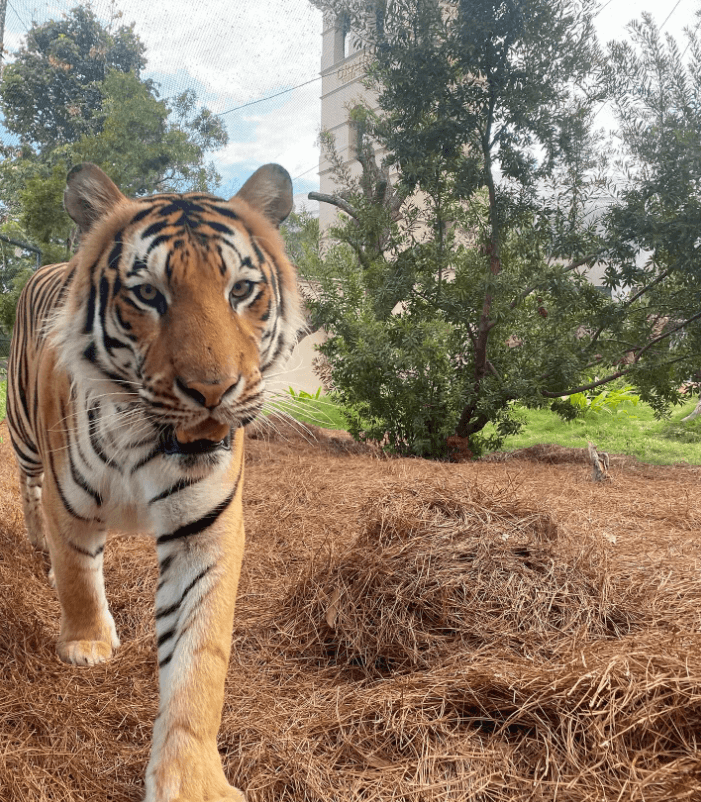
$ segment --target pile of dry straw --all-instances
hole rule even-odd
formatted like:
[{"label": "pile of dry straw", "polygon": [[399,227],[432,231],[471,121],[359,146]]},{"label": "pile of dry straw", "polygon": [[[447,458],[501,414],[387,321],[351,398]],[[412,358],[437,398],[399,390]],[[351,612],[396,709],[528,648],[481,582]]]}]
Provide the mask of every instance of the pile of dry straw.
[{"label": "pile of dry straw", "polygon": [[[230,777],[248,792],[250,802],[528,801],[701,800],[701,639],[698,632],[701,593],[688,576],[620,571],[611,563],[609,542],[593,534],[572,533],[532,502],[526,504],[511,490],[480,490],[473,479],[475,466],[430,466],[419,461],[388,461],[289,438],[285,443],[251,440],[248,485],[249,548],[241,593],[220,745]],[[60,800],[138,801],[156,704],[156,672],[152,616],[155,564],[148,539],[113,540],[107,554],[107,590],[124,645],[108,666],[80,670],[61,665],[53,654],[59,608],[45,578],[47,563],[25,543],[6,436],[0,454],[0,797],[5,802]]]}]

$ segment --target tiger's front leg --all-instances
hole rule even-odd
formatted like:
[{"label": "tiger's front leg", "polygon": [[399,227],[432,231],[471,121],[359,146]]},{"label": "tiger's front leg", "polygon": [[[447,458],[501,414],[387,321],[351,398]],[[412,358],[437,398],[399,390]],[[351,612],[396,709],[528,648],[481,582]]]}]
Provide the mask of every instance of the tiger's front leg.
[{"label": "tiger's front leg", "polygon": [[55,480],[51,477],[44,485],[43,500],[52,570],[61,606],[61,622],[57,648],[58,655],[64,662],[80,665],[93,665],[108,660],[119,645],[119,640],[105,594],[103,575],[103,558],[106,535],[104,524],[97,520],[89,520],[82,517],[68,506]]},{"label": "tiger's front leg", "polygon": [[232,488],[223,488],[222,499],[204,516],[158,538],[157,545],[160,568],[160,580],[156,597],[156,625],[159,667],[160,702],[159,713],[154,725],[152,752],[146,776],[146,802],[217,802],[225,800],[245,801],[244,795],[229,784],[224,774],[216,741],[221,719],[225,680],[230,652],[235,601],[244,546],[241,491],[242,477],[241,469]]}]

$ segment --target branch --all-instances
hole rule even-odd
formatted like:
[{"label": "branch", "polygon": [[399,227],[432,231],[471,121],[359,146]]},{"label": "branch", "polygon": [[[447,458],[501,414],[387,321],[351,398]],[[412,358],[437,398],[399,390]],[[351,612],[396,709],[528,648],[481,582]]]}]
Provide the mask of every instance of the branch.
[{"label": "branch", "polygon": [[[638,298],[657,284],[664,280],[671,272],[671,270],[667,270],[662,273],[655,279],[652,282],[641,289],[623,303],[621,308],[626,308],[633,304]],[[606,324],[603,324],[594,334],[587,348],[588,351],[596,342],[603,331]]]},{"label": "branch", "polygon": [[[631,372],[635,369],[636,365],[624,369],[592,383],[567,390],[558,392],[553,392],[541,390],[541,395],[547,398],[557,398],[585,391],[603,385]],[[667,366],[688,359],[688,354],[650,367]]]},{"label": "branch", "polygon": [[[562,269],[563,273],[569,272],[596,258],[600,254],[590,254],[571,263]],[[546,282],[543,281],[525,290],[515,299],[510,304],[509,309],[513,309],[531,293]]]},{"label": "branch", "polygon": [[681,323],[677,326],[662,334],[650,341],[639,353],[635,355],[635,363],[639,361],[642,354],[658,342],[670,336],[670,335],[683,328],[695,320],[701,318],[701,312],[699,312]]},{"label": "branch", "polygon": [[308,192],[308,199],[330,204],[335,206],[347,214],[354,219],[357,220],[357,212],[348,202],[336,195],[329,195],[324,193],[314,192]]},{"label": "branch", "polygon": [[541,395],[547,398],[559,398],[562,396],[572,395],[581,392],[586,391],[610,382],[628,373],[635,368],[630,367],[610,375],[600,380],[563,391],[559,392],[554,392],[541,390]]}]

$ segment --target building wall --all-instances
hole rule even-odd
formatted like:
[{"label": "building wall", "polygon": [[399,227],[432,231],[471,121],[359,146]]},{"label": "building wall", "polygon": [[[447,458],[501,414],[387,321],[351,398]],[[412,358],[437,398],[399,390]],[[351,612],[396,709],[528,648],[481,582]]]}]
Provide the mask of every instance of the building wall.
[{"label": "building wall", "polygon": [[[367,65],[367,56],[363,51],[354,48],[352,37],[333,16],[326,14],[323,21],[321,74],[322,80],[321,128],[332,132],[336,138],[336,149],[355,175],[360,174],[360,166],[354,159],[352,128],[348,120],[350,110],[368,93],[361,83]],[[312,369],[312,360],[318,355],[315,348],[324,341],[326,335],[321,331],[303,339],[295,348],[284,372],[267,383],[270,391],[284,393],[291,387],[297,392],[301,390],[314,394],[321,385],[321,380]],[[320,188],[321,193],[333,194],[336,188],[330,170],[330,166],[322,151],[319,164]],[[324,231],[335,221],[336,209],[328,204],[319,203],[320,230]]]},{"label": "building wall", "polygon": [[[362,101],[367,102],[372,100],[362,82],[369,60],[368,54],[363,49],[355,49],[353,35],[344,31],[343,22],[326,13],[323,20],[321,73],[322,79],[321,128],[334,134],[337,152],[355,175],[360,175],[360,166],[354,159],[355,140],[352,126],[349,122],[350,110]],[[336,188],[329,163],[322,151],[320,155],[320,192],[332,194]],[[320,228],[323,232],[334,220],[337,210],[329,204],[320,203]]]}]

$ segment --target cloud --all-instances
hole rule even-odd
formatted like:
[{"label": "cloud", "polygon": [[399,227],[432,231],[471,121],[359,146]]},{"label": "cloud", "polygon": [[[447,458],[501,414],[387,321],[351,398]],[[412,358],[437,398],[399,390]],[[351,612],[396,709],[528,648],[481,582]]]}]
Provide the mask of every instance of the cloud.
[{"label": "cloud", "polygon": [[[217,102],[212,104],[212,110],[218,112],[235,103],[243,103],[300,83],[316,76],[320,68],[322,14],[305,0],[261,0],[233,3],[229,0],[209,0],[199,3],[188,0],[156,0],[146,3],[141,0],[119,0],[123,23],[136,22],[136,31],[146,44],[149,67],[161,73],[174,74],[184,68],[192,77],[218,96]],[[101,10],[107,3],[103,1],[95,4]]]},{"label": "cloud", "polygon": [[[168,0],[168,15],[163,14],[163,0],[146,3],[141,0],[121,0],[122,22],[127,24],[133,20],[137,32],[147,46],[148,69],[153,70],[165,97],[193,86],[209,109],[216,113],[226,112],[233,107],[264,98],[315,78],[320,74],[322,14],[306,0],[261,0],[233,3],[229,0],[211,0],[199,4],[189,0]],[[254,169],[264,163],[275,161],[285,166],[294,178],[304,172],[304,180],[295,184],[295,190],[318,188],[318,179],[314,167],[318,162],[317,136],[320,123],[320,80],[278,97],[223,116],[230,138],[229,146],[210,155],[222,176],[226,192],[234,192]]]},{"label": "cloud", "polygon": [[225,148],[212,155],[219,169],[225,170],[235,165],[245,168],[254,168],[268,162],[278,162],[288,170],[293,178],[304,174],[308,183],[319,185],[315,172],[319,157],[317,142],[320,123],[319,86],[312,85],[293,91],[284,102],[269,111],[259,110],[254,107],[241,111],[241,121],[249,128],[245,141],[238,141],[234,138]]}]

